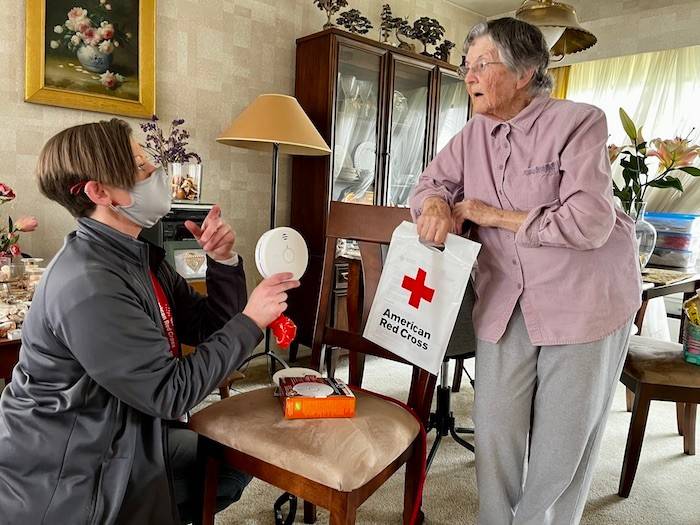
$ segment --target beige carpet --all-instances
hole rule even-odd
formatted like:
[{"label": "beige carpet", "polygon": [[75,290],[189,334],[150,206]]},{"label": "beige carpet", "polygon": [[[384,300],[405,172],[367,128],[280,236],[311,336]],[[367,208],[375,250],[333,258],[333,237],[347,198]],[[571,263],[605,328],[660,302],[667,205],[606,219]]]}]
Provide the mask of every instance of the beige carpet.
[{"label": "beige carpet", "polygon": [[[618,498],[617,490],[630,416],[625,410],[624,389],[621,383],[617,389],[587,506],[581,523],[588,525],[626,524],[645,525],[700,525],[700,455],[691,457],[682,454],[682,438],[675,433],[675,407],[672,403],[652,402],[642,455],[631,495],[628,499]],[[427,524],[474,524],[477,510],[474,458],[470,452],[458,446],[449,438],[444,438],[426,481],[423,508]],[[254,479],[240,501],[217,516],[218,525],[273,524],[272,504],[282,491]],[[401,524],[403,472],[399,472],[361,506],[357,518],[357,524]],[[364,386],[403,399],[410,380],[408,367],[381,360],[368,360]],[[453,408],[461,425],[466,426],[474,394],[467,384],[459,394],[453,394]],[[265,367],[258,365],[246,371],[247,379],[236,385],[243,391],[266,383]],[[319,508],[319,524],[328,523],[328,514]],[[347,378],[346,365],[341,361],[338,377]],[[298,512],[296,523],[303,523],[302,512]]]}]

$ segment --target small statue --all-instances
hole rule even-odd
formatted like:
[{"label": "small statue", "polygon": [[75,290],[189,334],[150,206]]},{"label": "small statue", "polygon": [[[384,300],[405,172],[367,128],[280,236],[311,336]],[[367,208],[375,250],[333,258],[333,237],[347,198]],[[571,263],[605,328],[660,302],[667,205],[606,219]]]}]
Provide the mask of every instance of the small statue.
[{"label": "small statue", "polygon": [[327,29],[333,27],[333,23],[331,21],[331,16],[338,12],[342,8],[347,7],[348,3],[348,0],[314,0],[314,4],[321,10],[325,10],[327,17],[327,22],[324,24],[323,29]]},{"label": "small statue", "polygon": [[450,51],[455,47],[455,43],[448,40],[444,40],[440,45],[436,47],[435,53],[433,55],[436,59],[441,60],[445,62],[449,62]]},{"label": "small statue", "polygon": [[345,28],[351,33],[362,34],[366,34],[373,27],[371,21],[367,18],[361,15],[360,11],[356,9],[351,9],[340,14],[340,16],[336,19],[336,23]]}]

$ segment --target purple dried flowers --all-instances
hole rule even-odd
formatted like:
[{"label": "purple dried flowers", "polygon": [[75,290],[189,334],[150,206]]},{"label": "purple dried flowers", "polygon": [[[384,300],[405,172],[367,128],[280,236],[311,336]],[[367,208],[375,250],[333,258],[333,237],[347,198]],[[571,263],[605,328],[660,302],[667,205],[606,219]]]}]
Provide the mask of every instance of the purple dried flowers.
[{"label": "purple dried flowers", "polygon": [[139,125],[141,129],[146,135],[146,140],[141,145],[153,158],[156,162],[164,166],[170,163],[181,163],[195,161],[201,164],[201,157],[196,153],[187,151],[188,139],[191,137],[188,131],[180,127],[185,123],[185,119],[175,119],[171,122],[167,136],[167,138],[159,124],[159,118],[154,114],[149,121]]}]

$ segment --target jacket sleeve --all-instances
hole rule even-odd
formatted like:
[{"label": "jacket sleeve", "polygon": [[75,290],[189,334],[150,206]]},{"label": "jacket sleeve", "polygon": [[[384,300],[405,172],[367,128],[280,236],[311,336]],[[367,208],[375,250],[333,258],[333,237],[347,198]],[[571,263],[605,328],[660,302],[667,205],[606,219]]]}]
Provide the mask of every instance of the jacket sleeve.
[{"label": "jacket sleeve", "polygon": [[228,321],[245,308],[247,300],[246,281],[242,257],[236,266],[220,264],[207,256],[207,270],[206,279],[207,295],[203,296],[196,292],[174,269],[164,262],[163,270],[167,275],[167,281],[171,282],[173,308],[175,317],[175,324],[179,341],[187,345],[195,346],[225,325]]},{"label": "jacket sleeve", "polygon": [[94,381],[119,399],[146,414],[166,419],[175,419],[197,405],[249,355],[262,338],[262,333],[254,322],[240,313],[227,322],[207,340],[197,346],[197,351],[181,360],[171,356],[167,339],[161,334],[161,328],[147,313],[138,296],[117,275],[101,272],[89,273],[85,276],[63,285],[63,290],[80,290],[78,294],[62,293],[64,300],[56,296],[47,305],[47,323],[55,335],[72,354]]},{"label": "jacket sleeve", "polygon": [[424,201],[431,197],[439,197],[446,201],[451,208],[464,190],[464,143],[463,133],[458,133],[438,154],[430,163],[421,175],[417,184],[410,194],[409,199],[410,210],[414,220],[421,214]]},{"label": "jacket sleeve", "polygon": [[516,235],[516,244],[527,247],[558,247],[579,250],[589,250],[599,248],[606,243],[614,227],[616,216],[613,199],[611,170],[606,145],[608,135],[605,115],[601,110],[586,105],[579,120],[560,156],[560,169],[562,173],[558,200],[532,209]]}]

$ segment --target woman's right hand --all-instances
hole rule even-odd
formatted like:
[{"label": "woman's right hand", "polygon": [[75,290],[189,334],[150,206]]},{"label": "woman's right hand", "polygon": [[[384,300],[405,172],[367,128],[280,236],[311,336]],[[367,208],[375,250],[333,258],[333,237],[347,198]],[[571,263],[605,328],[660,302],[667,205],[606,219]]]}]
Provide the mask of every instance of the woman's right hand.
[{"label": "woman's right hand", "polygon": [[263,280],[251,293],[243,313],[256,323],[259,328],[264,331],[266,327],[281,315],[287,309],[287,291],[300,285],[299,280],[292,280],[293,273],[277,273]]},{"label": "woman's right hand", "polygon": [[446,239],[447,233],[453,230],[453,221],[449,205],[443,199],[436,197],[425,199],[421,214],[416,221],[417,229],[420,238],[423,242],[443,245]]}]

